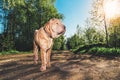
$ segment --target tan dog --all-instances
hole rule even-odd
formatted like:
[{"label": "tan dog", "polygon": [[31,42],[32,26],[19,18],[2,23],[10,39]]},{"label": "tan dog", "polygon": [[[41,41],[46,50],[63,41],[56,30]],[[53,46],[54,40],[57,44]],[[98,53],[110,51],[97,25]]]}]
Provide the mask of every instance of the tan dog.
[{"label": "tan dog", "polygon": [[38,61],[37,63],[38,59],[38,47],[40,47],[41,54],[40,52],[41,56],[41,66],[40,70],[42,71],[46,70],[46,67],[50,67],[51,66],[50,61],[50,57],[53,44],[53,38],[56,38],[65,33],[65,27],[59,19],[53,18],[54,19],[49,19],[51,20],[47,22],[44,27],[42,27],[38,30],[35,31],[34,36],[34,42],[33,40],[34,46],[34,52],[33,50],[34,54],[34,61],[37,65]]}]

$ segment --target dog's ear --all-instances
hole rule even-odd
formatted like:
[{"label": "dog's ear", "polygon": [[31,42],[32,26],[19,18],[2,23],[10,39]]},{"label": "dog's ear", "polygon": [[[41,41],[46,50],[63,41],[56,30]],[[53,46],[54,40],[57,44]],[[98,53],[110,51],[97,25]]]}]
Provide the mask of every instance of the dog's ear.
[{"label": "dog's ear", "polygon": [[57,18],[53,18],[48,21],[51,23],[53,23],[56,19]]},{"label": "dog's ear", "polygon": [[53,18],[49,20],[53,20],[52,21],[56,19],[57,18]]}]

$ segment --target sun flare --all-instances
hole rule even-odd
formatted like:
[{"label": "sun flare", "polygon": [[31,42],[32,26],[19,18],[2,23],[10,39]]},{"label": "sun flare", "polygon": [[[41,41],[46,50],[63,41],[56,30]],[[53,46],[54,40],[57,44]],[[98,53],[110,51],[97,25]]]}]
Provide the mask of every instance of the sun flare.
[{"label": "sun flare", "polygon": [[104,8],[105,14],[107,18],[113,18],[120,17],[120,0],[105,0],[104,4]]}]

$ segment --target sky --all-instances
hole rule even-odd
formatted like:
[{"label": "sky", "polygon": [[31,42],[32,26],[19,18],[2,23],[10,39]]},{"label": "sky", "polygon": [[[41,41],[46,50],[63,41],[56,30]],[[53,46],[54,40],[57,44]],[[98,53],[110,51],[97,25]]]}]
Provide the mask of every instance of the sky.
[{"label": "sky", "polygon": [[66,27],[66,31],[65,36],[68,37],[72,36],[76,31],[76,29],[77,25],[78,25],[83,28],[84,28],[85,22],[86,19],[90,16],[89,13],[89,12],[91,9],[92,0],[56,0],[56,4],[55,5],[58,11],[58,12],[63,14],[65,18],[64,17],[63,23],[64,23]]}]

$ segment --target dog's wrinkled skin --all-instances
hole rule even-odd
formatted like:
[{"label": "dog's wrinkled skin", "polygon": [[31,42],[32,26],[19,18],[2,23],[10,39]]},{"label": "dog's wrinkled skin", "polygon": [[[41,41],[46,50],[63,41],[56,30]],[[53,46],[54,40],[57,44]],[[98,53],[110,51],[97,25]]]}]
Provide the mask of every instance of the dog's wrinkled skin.
[{"label": "dog's wrinkled skin", "polygon": [[66,29],[65,31],[65,27],[59,19],[54,18],[52,19],[51,19],[46,23],[44,27],[42,27],[38,30],[35,30],[34,37],[34,42],[33,40],[34,47],[34,51],[33,49],[34,55],[34,61],[36,65],[38,62],[37,63],[38,59],[38,49],[40,46],[40,50],[41,54],[40,52],[41,56],[41,66],[40,70],[42,71],[46,70],[46,67],[50,67],[51,66],[50,61],[50,57],[53,44],[53,39],[56,38],[65,33]]}]

